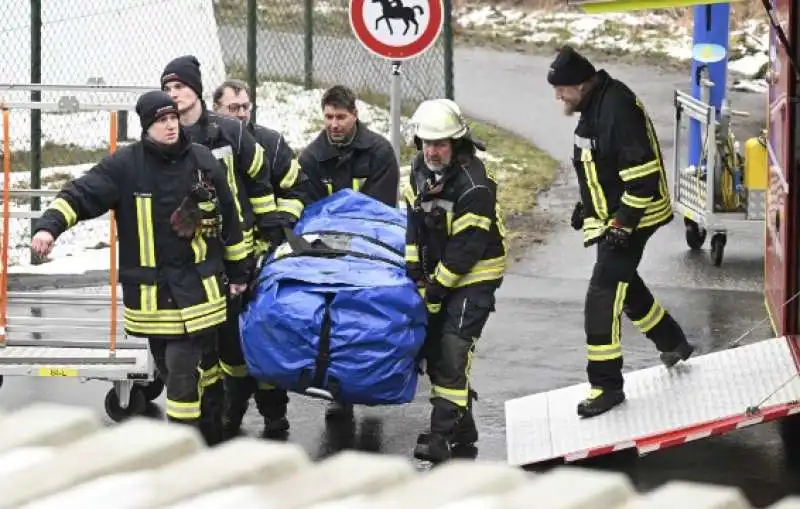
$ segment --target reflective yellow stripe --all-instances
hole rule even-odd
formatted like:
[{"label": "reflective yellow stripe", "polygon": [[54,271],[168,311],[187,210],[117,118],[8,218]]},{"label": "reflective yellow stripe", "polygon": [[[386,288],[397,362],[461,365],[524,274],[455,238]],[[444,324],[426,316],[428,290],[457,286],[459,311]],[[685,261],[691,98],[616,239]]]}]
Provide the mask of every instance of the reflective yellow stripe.
[{"label": "reflective yellow stripe", "polygon": [[140,291],[140,310],[145,313],[151,313],[157,311],[157,285],[153,284],[153,285],[142,284],[139,289]]},{"label": "reflective yellow stripe", "polygon": [[139,256],[140,266],[145,267],[156,267],[152,215],[152,201],[150,196],[135,196],[137,215],[137,225],[139,244]]},{"label": "reflective yellow stripe", "polygon": [[625,182],[627,182],[645,177],[660,171],[660,166],[657,160],[654,160],[647,163],[622,170],[619,173],[621,179]]},{"label": "reflective yellow stripe", "polygon": [[296,158],[291,161],[289,170],[287,172],[281,180],[278,186],[283,189],[288,189],[292,188],[295,184],[299,175],[299,171],[300,167],[299,163]]},{"label": "reflective yellow stripe", "polygon": [[208,212],[213,212],[216,208],[214,203],[210,201],[201,201],[199,202],[198,203],[198,208],[203,211]]},{"label": "reflective yellow stripe", "polygon": [[228,246],[224,246],[224,259],[228,261],[239,261],[247,257],[250,251],[244,241],[242,241],[235,244]]},{"label": "reflective yellow stripe", "polygon": [[302,214],[304,207],[303,201],[296,199],[289,199],[279,198],[277,201],[277,210],[280,212],[287,213],[299,219]]},{"label": "reflective yellow stripe", "polygon": [[412,187],[407,185],[408,186],[405,186],[403,191],[403,195],[409,206],[413,206],[414,203],[416,199],[416,195]]},{"label": "reflective yellow stripe", "polygon": [[238,185],[235,173],[235,164],[233,155],[227,155],[222,158],[226,168],[226,175],[229,187],[233,196],[238,218],[240,223],[244,223],[241,206]]},{"label": "reflective yellow stripe", "polygon": [[251,164],[246,173],[250,178],[254,178],[258,175],[261,170],[264,163],[264,152],[263,147],[256,143],[253,159],[251,162]]},{"label": "reflective yellow stripe", "polygon": [[224,362],[220,360],[219,363],[222,371],[228,376],[239,378],[246,377],[248,374],[247,366],[243,364],[244,365],[231,365]]},{"label": "reflective yellow stripe", "polygon": [[608,208],[604,192],[600,184],[592,154],[591,149],[581,149],[581,160],[583,164],[586,181],[590,194],[594,211],[596,215],[599,219],[604,220],[608,218]]},{"label": "reflective yellow stripe", "polygon": [[366,178],[353,178],[352,181],[352,189],[355,191],[359,191],[363,185],[366,181]]},{"label": "reflective yellow stripe", "polygon": [[622,354],[621,344],[595,345],[587,345],[587,360],[596,362],[600,362],[612,360],[620,358]]},{"label": "reflective yellow stripe", "polygon": [[50,208],[58,212],[63,216],[68,229],[69,228],[75,225],[77,221],[77,214],[67,201],[62,198],[57,198],[50,204]]},{"label": "reflective yellow stripe", "polygon": [[436,385],[432,385],[431,390],[431,397],[434,398],[438,397],[445,399],[455,404],[460,407],[467,407],[468,399],[468,389],[451,389]]},{"label": "reflective yellow stripe", "polygon": [[249,200],[254,214],[259,215],[268,214],[266,213],[274,212],[277,208],[274,195],[271,194],[260,197],[250,197]]},{"label": "reflective yellow stripe", "polygon": [[615,296],[612,313],[612,334],[611,338],[613,343],[619,345],[621,340],[621,323],[620,319],[622,314],[627,293],[628,286],[628,282],[619,282],[616,287]]},{"label": "reflective yellow stripe", "polygon": [[166,399],[165,411],[167,415],[175,419],[182,420],[188,420],[199,419],[201,415],[201,405],[199,400],[191,402],[179,402],[168,399]]},{"label": "reflective yellow stripe", "polygon": [[653,202],[650,205],[645,211],[644,215],[640,221],[638,227],[646,227],[655,225],[665,221],[672,215],[672,209],[670,200],[662,191],[663,198]]},{"label": "reflective yellow stripe", "polygon": [[462,231],[470,227],[475,227],[490,231],[491,225],[491,219],[487,217],[472,213],[466,213],[454,221],[452,225],[452,235],[456,235]]},{"label": "reflective yellow stripe", "polygon": [[226,300],[222,299],[214,303],[217,304],[218,310],[211,314],[191,320],[187,320],[185,325],[187,333],[195,333],[224,323],[227,318],[227,313]]},{"label": "reflective yellow stripe", "polygon": [[409,244],[405,244],[405,261],[413,263],[419,262],[419,258],[418,247],[417,245]]},{"label": "reflective yellow stripe", "polygon": [[332,184],[328,183],[325,184],[328,195],[334,194],[333,193],[333,188]]},{"label": "reflective yellow stripe", "polygon": [[606,231],[606,224],[594,217],[589,217],[584,219],[583,228],[583,237],[584,243],[588,243],[601,236]]},{"label": "reflective yellow stripe", "polygon": [[273,385],[266,382],[259,381],[257,384],[258,389],[266,391],[267,390],[273,390],[277,388]]},{"label": "reflective yellow stripe", "polygon": [[201,390],[209,387],[222,380],[222,374],[218,365],[215,365],[206,370],[198,368],[199,376],[198,385]]},{"label": "reflective yellow stripe", "polygon": [[642,318],[633,322],[634,325],[644,334],[648,332],[661,322],[667,311],[655,300],[647,314]]},{"label": "reflective yellow stripe", "polygon": [[630,194],[626,191],[621,195],[621,203],[622,203],[630,207],[640,209],[645,208],[652,202],[653,198],[651,197],[643,198],[645,197],[640,197]]},{"label": "reflective yellow stripe", "polygon": [[207,254],[207,244],[203,236],[199,235],[195,235],[190,244],[194,253],[194,261],[196,264],[202,262],[206,260]]},{"label": "reflective yellow stripe", "polygon": [[507,266],[507,261],[505,256],[501,256],[493,259],[481,260],[474,265],[467,274],[461,275],[451,272],[441,261],[437,264],[434,274],[435,279],[442,285],[448,288],[458,288],[489,281],[497,280],[503,277]]}]

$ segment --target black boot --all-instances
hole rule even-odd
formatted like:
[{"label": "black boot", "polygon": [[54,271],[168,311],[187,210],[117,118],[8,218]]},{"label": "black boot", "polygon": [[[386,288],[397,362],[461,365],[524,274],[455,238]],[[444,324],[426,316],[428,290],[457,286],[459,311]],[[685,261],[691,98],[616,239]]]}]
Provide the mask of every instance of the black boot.
[{"label": "black boot", "polygon": [[667,368],[671,368],[680,361],[686,361],[694,352],[695,347],[686,341],[683,341],[677,348],[671,351],[663,352],[659,355],[662,362]]},{"label": "black boot", "polygon": [[599,415],[608,411],[625,401],[625,395],[622,389],[605,389],[594,387],[590,391],[589,396],[578,404],[577,409],[577,413],[582,417],[591,417]]},{"label": "black boot", "polygon": [[354,419],[354,415],[353,406],[349,404],[343,404],[335,401],[330,404],[326,410],[326,414],[325,416],[326,420],[335,420],[339,421],[344,420],[350,420]]},{"label": "black boot", "polygon": [[460,418],[450,441],[451,446],[472,446],[479,440],[478,432],[472,410],[474,400],[477,400],[477,393],[470,388],[469,392],[467,408],[465,412]]},{"label": "black boot", "polygon": [[435,464],[443,462],[452,458],[451,449],[447,439],[441,434],[433,433],[419,435],[413,454],[416,459],[425,461],[429,461]]},{"label": "black boot", "polygon": [[254,398],[259,411],[264,420],[264,428],[263,433],[265,437],[280,437],[288,431],[290,426],[287,417],[288,401],[288,395],[285,390],[274,388],[267,389],[257,388]]}]

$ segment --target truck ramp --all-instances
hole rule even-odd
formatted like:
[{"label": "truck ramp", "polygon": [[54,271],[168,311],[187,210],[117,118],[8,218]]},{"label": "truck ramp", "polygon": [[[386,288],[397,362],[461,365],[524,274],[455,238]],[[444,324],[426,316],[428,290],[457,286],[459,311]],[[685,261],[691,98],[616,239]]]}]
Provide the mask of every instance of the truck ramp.
[{"label": "truck ramp", "polygon": [[569,462],[632,448],[643,454],[780,418],[800,412],[800,382],[796,338],[778,337],[722,351],[696,356],[668,370],[664,365],[625,373],[627,401],[603,415],[585,419],[576,414],[576,404],[588,394],[589,385],[584,383],[510,400],[505,403],[508,463],[519,466],[559,459]]}]

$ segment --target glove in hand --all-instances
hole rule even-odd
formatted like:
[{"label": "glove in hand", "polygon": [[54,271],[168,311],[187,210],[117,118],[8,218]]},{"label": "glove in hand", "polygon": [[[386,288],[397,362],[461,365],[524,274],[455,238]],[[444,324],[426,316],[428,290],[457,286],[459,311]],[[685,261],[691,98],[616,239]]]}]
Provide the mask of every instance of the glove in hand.
[{"label": "glove in hand", "polygon": [[608,227],[604,235],[603,241],[615,248],[627,248],[629,245],[631,233],[629,230],[612,224],[612,225]]},{"label": "glove in hand", "polygon": [[571,220],[571,225],[574,230],[578,230],[582,229],[583,225],[584,217],[584,210],[582,202],[578,201],[575,205],[572,213]]},{"label": "glove in hand", "polygon": [[196,230],[199,226],[201,221],[201,213],[197,201],[191,195],[184,198],[178,208],[170,215],[170,223],[173,229],[179,237],[189,239],[193,238]]}]

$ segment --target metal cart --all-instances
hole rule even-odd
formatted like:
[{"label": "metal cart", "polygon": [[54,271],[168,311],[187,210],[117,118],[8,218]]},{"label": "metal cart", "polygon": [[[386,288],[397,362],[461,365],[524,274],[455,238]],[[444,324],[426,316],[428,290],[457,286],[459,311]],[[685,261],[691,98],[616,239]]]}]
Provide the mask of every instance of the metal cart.
[{"label": "metal cart", "polygon": [[[686,241],[691,249],[696,250],[702,247],[709,231],[711,233],[710,252],[712,262],[716,267],[721,265],[727,240],[728,225],[734,222],[763,221],[765,216],[766,183],[761,174],[765,177],[766,167],[753,157],[753,161],[747,161],[740,152],[730,126],[731,117],[749,117],[749,113],[730,109],[727,100],[723,105],[719,120],[716,116],[715,108],[708,103],[709,91],[715,84],[702,75],[703,101],[677,90],[674,93],[674,133],[672,187],[675,212],[683,217],[686,230]],[[699,122],[703,145],[698,166],[691,166],[681,160],[681,147],[682,119],[684,115]],[[748,150],[760,143],[765,148],[765,140],[759,137],[747,141]],[[760,153],[757,145],[753,153]]]},{"label": "metal cart", "polygon": [[[117,252],[115,222],[112,211],[91,221],[110,221],[110,290],[104,294],[89,294],[80,291],[10,292],[8,268],[11,218],[38,218],[42,212],[37,210],[11,210],[11,202],[36,197],[47,203],[58,193],[54,190],[12,188],[11,179],[12,160],[10,111],[15,110],[37,110],[61,113],[108,112],[110,151],[117,149],[117,111],[133,109],[133,104],[109,103],[84,103],[72,94],[51,102],[1,102],[3,129],[2,265],[0,287],[0,386],[4,376],[68,377],[83,380],[97,379],[112,382],[113,386],[105,397],[105,409],[111,420],[118,421],[143,412],[147,401],[156,399],[163,391],[164,383],[155,376],[155,364],[145,339],[127,338],[121,325],[122,300],[117,288]],[[13,90],[68,90],[89,92],[140,93],[147,89],[132,87],[28,85],[0,85],[0,94]]]}]

